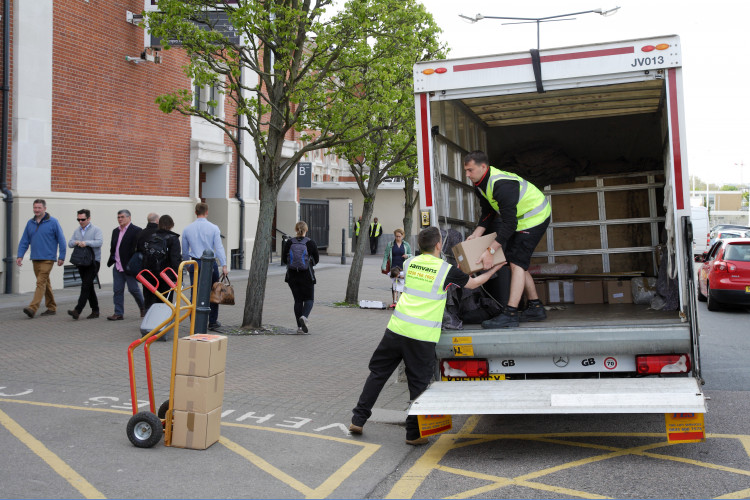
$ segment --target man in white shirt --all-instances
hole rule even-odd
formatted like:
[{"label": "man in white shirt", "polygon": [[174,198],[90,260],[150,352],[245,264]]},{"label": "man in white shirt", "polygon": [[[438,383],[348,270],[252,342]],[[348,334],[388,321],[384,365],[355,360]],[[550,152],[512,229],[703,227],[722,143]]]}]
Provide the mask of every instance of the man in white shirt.
[{"label": "man in white shirt", "polygon": [[[198,203],[195,207],[196,220],[185,228],[182,234],[182,260],[196,260],[200,270],[201,260],[204,250],[212,250],[222,268],[222,274],[227,274],[226,255],[222,242],[219,227],[207,220],[208,208],[207,203]],[[208,328],[213,329],[222,326],[218,319],[218,313],[219,305],[211,303]],[[212,284],[220,280],[217,263],[214,259],[212,273]]]}]

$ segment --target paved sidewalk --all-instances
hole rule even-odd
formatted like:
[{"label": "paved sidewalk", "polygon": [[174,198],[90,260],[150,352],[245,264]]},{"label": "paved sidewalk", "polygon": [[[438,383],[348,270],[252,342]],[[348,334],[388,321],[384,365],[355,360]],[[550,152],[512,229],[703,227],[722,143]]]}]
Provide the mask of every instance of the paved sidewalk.
[{"label": "paved sidewalk", "polygon": [[[340,257],[322,256],[316,271],[317,281],[315,306],[311,315],[310,335],[230,335],[225,387],[225,407],[250,407],[269,412],[319,412],[337,415],[338,421],[347,421],[368,373],[367,362],[384,331],[391,310],[370,310],[332,306],[344,298],[351,260],[341,266]],[[113,311],[111,285],[104,285],[96,291],[100,300],[102,316],[94,320],[74,320],[65,313],[76,304],[79,288],[54,291],[59,310],[56,316],[27,318],[21,310],[30,300],[30,294],[0,295],[0,317],[3,354],[0,358],[0,386],[8,386],[15,380],[38,380],[45,396],[66,404],[65,391],[74,388],[97,394],[109,391],[129,396],[129,381],[126,357],[128,344],[139,337],[140,316],[131,296],[126,292],[124,321],[109,321],[105,318]],[[263,323],[296,330],[291,292],[284,281],[285,270],[276,259],[269,267]],[[407,404],[408,391],[405,383],[397,383],[394,375],[379,399],[373,421],[400,422]],[[390,301],[390,280],[379,272],[382,256],[365,256],[359,299]],[[219,319],[226,326],[240,326],[247,284],[246,271],[232,271],[229,277],[235,289],[237,306],[221,306]],[[167,395],[172,344],[156,342],[152,348],[153,368],[157,394]],[[142,360],[140,353],[135,359],[140,400],[146,397]]]}]

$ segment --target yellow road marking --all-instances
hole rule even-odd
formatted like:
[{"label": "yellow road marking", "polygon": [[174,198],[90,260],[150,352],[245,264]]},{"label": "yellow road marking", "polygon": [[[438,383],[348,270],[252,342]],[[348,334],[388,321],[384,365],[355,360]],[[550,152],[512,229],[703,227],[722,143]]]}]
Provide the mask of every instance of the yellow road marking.
[{"label": "yellow road marking", "polygon": [[482,416],[472,415],[467,420],[457,434],[441,434],[436,442],[430,446],[427,450],[403,476],[399,479],[385,498],[390,499],[397,498],[412,498],[418,488],[447,452],[454,448],[455,440],[463,438],[465,434],[470,434],[474,429]]},{"label": "yellow road marking", "polygon": [[249,461],[265,472],[278,479],[292,488],[309,498],[313,490],[296,479],[285,473],[257,455],[253,453],[223,436],[221,436],[219,442],[230,450],[236,453]]},{"label": "yellow road marking", "polygon": [[[262,458],[223,436],[219,439],[221,444],[249,461],[265,472],[280,480],[308,498],[325,498],[332,493],[382,446],[381,445],[357,441],[351,439],[309,433],[287,429],[272,428],[240,423],[222,422],[221,426],[236,427],[324,440],[362,447],[362,449],[332,474],[317,488],[311,488],[272,465]],[[64,409],[94,411],[129,415],[133,412],[104,408],[86,407],[0,398],[0,402],[16,403]],[[105,498],[101,496],[92,498]]]},{"label": "yellow road marking", "polygon": [[104,499],[106,497],[74,470],[63,461],[58,456],[30,434],[5,413],[0,409],[0,422],[5,428],[45,462],[59,475],[80,492],[85,498],[94,499]]}]

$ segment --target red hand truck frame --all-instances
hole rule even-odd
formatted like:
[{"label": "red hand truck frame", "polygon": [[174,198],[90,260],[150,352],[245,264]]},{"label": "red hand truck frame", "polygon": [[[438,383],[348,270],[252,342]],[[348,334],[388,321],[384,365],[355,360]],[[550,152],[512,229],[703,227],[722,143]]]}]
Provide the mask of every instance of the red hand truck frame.
[{"label": "red hand truck frame", "polygon": [[[173,309],[171,315],[147,334],[130,344],[128,348],[129,373],[133,416],[129,420],[127,426],[127,435],[133,445],[142,448],[150,448],[160,441],[163,435],[166,446],[171,446],[176,362],[178,337],[180,323],[186,320],[190,320],[189,335],[193,335],[195,330],[197,286],[198,280],[198,266],[195,260],[181,262],[177,272],[168,267],[161,272],[160,276],[170,288],[165,294],[158,291],[159,279],[148,270],[144,269],[136,277],[148,290]],[[150,347],[153,342],[165,335],[169,330],[173,331],[172,358],[169,399],[162,404],[157,412],[155,404],[151,364]],[[139,412],[135,377],[134,350],[143,344],[144,351],[150,410]],[[183,270],[192,264],[192,273],[191,285],[183,287]],[[167,297],[174,290],[175,304],[171,302]],[[189,297],[184,293],[189,292]]]}]

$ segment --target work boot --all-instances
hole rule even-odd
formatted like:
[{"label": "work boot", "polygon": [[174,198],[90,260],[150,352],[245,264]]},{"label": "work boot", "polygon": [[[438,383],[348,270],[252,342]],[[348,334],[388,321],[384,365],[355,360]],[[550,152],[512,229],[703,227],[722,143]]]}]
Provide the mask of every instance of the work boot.
[{"label": "work boot", "polygon": [[349,430],[351,434],[362,435],[363,433],[363,426],[358,426],[352,423],[351,423],[349,427]]},{"label": "work boot", "polygon": [[25,307],[23,310],[23,311],[29,318],[33,318],[35,314],[35,311],[29,307]]},{"label": "work boot", "polygon": [[427,437],[422,437],[415,439],[411,440],[407,439],[405,440],[406,444],[412,445],[415,446],[427,444],[429,443],[429,438]]},{"label": "work boot", "polygon": [[73,317],[73,319],[78,320],[80,315],[80,312],[75,309],[73,309],[67,311],[69,315]]},{"label": "work boot", "polygon": [[519,327],[519,314],[516,308],[506,307],[502,314],[488,320],[483,321],[481,325],[484,329],[511,328]]},{"label": "work boot", "polygon": [[546,311],[543,305],[539,300],[535,302],[529,302],[528,308],[525,310],[520,312],[519,317],[519,322],[534,322],[543,321],[547,319]]}]

